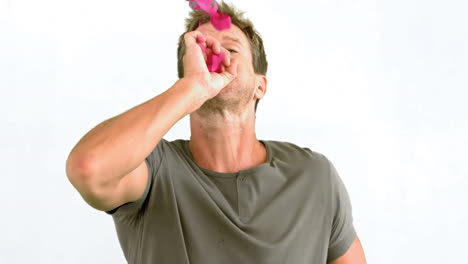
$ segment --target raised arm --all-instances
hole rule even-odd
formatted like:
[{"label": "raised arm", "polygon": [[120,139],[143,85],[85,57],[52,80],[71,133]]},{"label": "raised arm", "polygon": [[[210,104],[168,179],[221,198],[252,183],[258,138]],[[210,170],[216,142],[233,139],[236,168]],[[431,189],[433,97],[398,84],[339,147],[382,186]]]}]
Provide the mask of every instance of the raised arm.
[{"label": "raised arm", "polygon": [[[72,150],[69,155],[66,164],[66,173],[70,181],[88,204],[97,209],[105,211],[113,209],[125,203],[137,200],[144,192],[148,178],[145,159],[155,147],[172,126],[186,115],[196,110],[207,100],[216,95],[236,77],[237,64],[234,60],[231,64],[229,54],[216,40],[203,36],[198,30],[185,34],[186,52],[183,59],[184,63],[184,76],[165,92],[117,116],[111,118],[101,123],[85,134]],[[221,52],[227,53],[223,63],[223,73],[212,73],[208,71],[203,53],[198,43],[205,44],[206,48],[217,54]]]}]

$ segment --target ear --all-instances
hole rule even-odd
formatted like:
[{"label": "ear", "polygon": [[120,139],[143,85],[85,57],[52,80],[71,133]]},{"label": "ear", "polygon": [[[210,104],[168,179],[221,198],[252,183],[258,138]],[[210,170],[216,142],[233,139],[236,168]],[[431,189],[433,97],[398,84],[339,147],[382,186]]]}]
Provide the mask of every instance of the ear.
[{"label": "ear", "polygon": [[256,89],[254,94],[255,100],[258,99],[262,99],[266,93],[267,89],[267,79],[265,75],[263,75],[257,74],[256,76],[257,82]]}]

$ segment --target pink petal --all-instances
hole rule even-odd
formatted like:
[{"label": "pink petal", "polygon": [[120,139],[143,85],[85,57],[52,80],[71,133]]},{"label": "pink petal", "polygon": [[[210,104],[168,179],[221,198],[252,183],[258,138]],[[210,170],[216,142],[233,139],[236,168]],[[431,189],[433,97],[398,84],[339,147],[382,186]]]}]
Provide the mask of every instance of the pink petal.
[{"label": "pink petal", "polygon": [[[219,73],[222,71],[222,67],[221,66],[226,53],[222,52],[219,54],[213,54],[207,55],[207,59],[206,61],[207,67],[210,72],[215,72]],[[198,43],[201,48],[203,53],[206,54],[206,47],[205,47],[200,43]]]},{"label": "pink petal", "polygon": [[[211,15],[216,14],[218,7],[218,5],[216,1],[212,0],[186,0],[190,2],[190,7],[195,10],[200,9],[204,10],[206,12]],[[213,7],[210,6],[213,4]],[[196,6],[195,4],[196,2]]]},{"label": "pink petal", "polygon": [[223,30],[229,29],[231,26],[231,17],[228,15],[221,13],[215,13],[215,14],[211,16],[211,22],[214,27],[218,30],[222,31]]},{"label": "pink petal", "polygon": [[[214,27],[218,30],[222,30],[229,29],[231,25],[231,20],[230,16],[227,15],[219,12],[217,12],[218,8],[218,3],[214,0],[185,0],[190,2],[189,3],[189,4],[192,9],[196,10],[201,9],[203,10],[211,16],[211,22]],[[213,7],[210,6],[213,5]]]},{"label": "pink petal", "polygon": [[[210,14],[211,18],[211,22],[214,27],[218,30],[223,30],[231,28],[231,17],[225,14],[217,12],[218,6],[216,0],[188,0],[191,8],[195,10],[201,9]],[[223,51],[219,54],[212,54],[208,55],[206,61],[207,67],[210,72],[214,72],[221,73],[222,69],[222,63],[224,58],[226,54]],[[206,54],[206,47],[199,43],[203,53]],[[213,4],[213,7],[210,5]]]},{"label": "pink petal", "polygon": [[207,65],[210,72],[214,72],[221,73],[222,71],[222,63],[226,53],[222,52],[219,54],[210,54],[212,55],[207,57],[209,57],[209,64],[207,61]]}]

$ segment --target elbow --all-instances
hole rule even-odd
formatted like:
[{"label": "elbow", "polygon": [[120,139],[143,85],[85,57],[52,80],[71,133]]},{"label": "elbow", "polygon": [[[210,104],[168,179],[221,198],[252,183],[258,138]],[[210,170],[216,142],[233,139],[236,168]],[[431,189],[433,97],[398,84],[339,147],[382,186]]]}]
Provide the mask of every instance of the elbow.
[{"label": "elbow", "polygon": [[70,154],[66,162],[66,174],[68,179],[72,184],[76,188],[86,183],[90,182],[93,177],[93,167],[91,163],[88,159]]},{"label": "elbow", "polygon": [[98,191],[95,174],[93,166],[87,159],[80,157],[75,157],[70,155],[66,162],[66,174],[68,179],[75,189],[79,192],[82,197],[86,200],[93,196],[97,196]]},{"label": "elbow", "polygon": [[108,210],[110,208],[107,204],[109,201],[109,192],[108,188],[104,188],[98,181],[93,164],[84,158],[70,156],[66,162],[66,171],[67,177],[70,182],[79,193],[85,202],[95,209],[102,211]]}]

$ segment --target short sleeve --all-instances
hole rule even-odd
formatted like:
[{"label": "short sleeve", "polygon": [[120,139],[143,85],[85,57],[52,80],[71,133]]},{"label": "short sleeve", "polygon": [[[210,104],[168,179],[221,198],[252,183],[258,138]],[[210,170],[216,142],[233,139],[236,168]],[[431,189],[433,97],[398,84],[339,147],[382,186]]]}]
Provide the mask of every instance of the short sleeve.
[{"label": "short sleeve", "polygon": [[356,232],[353,224],[352,207],[349,195],[343,182],[333,164],[325,157],[329,165],[331,202],[332,221],[332,225],[329,243],[327,262],[335,260],[345,254],[350,247],[356,236]]},{"label": "short sleeve", "polygon": [[150,191],[155,183],[157,178],[159,168],[161,167],[164,161],[164,146],[168,143],[163,137],[153,150],[145,159],[148,171],[148,180],[143,194],[138,200],[131,202],[126,203],[116,208],[109,211],[105,211],[108,215],[113,215],[114,218],[118,218],[124,216],[129,216],[134,215],[142,210],[144,202],[148,199]]}]

